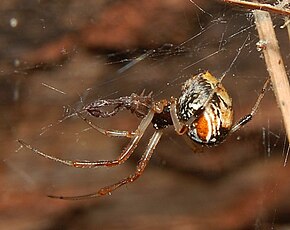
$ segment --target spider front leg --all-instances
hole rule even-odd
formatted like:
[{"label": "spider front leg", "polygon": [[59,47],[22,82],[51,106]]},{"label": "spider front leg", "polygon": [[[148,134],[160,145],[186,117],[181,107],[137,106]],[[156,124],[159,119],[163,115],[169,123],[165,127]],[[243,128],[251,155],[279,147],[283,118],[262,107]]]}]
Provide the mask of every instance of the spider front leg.
[{"label": "spider front leg", "polygon": [[162,135],[162,130],[157,130],[152,136],[147,147],[140,160],[136,168],[136,170],[134,174],[132,174],[126,178],[125,178],[114,184],[104,187],[100,189],[95,193],[85,195],[68,197],[60,196],[49,195],[49,197],[70,200],[77,200],[82,199],[91,198],[108,195],[112,193],[113,191],[126,184],[134,182],[137,179],[141,176],[145,169],[152,155],[155,148],[159,142]]},{"label": "spider front leg", "polygon": [[80,113],[81,112],[75,111],[78,117],[79,117],[85,122],[93,129],[107,136],[112,137],[121,137],[134,138],[132,137],[136,136],[136,132],[129,131],[123,130],[118,130],[110,129],[110,130],[99,127],[94,124]]},{"label": "spider front leg", "polygon": [[29,149],[35,153],[51,160],[64,164],[68,166],[80,168],[94,168],[102,166],[110,167],[118,165],[125,162],[131,155],[137,146],[145,131],[151,122],[154,115],[154,111],[150,109],[150,111],[142,120],[140,124],[135,132],[135,135],[130,142],[125,148],[117,159],[113,160],[101,160],[93,162],[89,161],[74,161],[61,159],[45,153],[35,148],[22,140],[18,140],[19,143],[23,146]]}]

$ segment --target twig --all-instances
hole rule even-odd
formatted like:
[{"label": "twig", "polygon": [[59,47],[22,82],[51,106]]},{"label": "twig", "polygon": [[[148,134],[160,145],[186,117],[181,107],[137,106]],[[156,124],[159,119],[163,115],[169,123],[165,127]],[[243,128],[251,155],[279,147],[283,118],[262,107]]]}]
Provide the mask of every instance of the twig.
[{"label": "twig", "polygon": [[265,42],[266,46],[264,47],[263,52],[268,71],[271,78],[272,83],[278,104],[281,110],[288,139],[290,143],[290,89],[288,80],[283,61],[280,52],[273,25],[270,14],[267,12],[259,10],[254,10],[255,21],[259,36],[260,40],[261,41]]},{"label": "twig", "polygon": [[285,17],[285,21],[284,25],[283,25],[279,28],[284,29],[286,27],[288,32],[289,42],[290,40],[290,17]]},{"label": "twig", "polygon": [[249,9],[258,10],[262,10],[267,11],[273,13],[289,16],[290,16],[290,10],[288,9],[283,9],[273,5],[260,3],[244,1],[242,0],[222,0],[227,3],[236,5],[244,7]]},{"label": "twig", "polygon": [[287,19],[285,23],[287,28],[289,40],[290,42],[290,17],[288,18]]}]

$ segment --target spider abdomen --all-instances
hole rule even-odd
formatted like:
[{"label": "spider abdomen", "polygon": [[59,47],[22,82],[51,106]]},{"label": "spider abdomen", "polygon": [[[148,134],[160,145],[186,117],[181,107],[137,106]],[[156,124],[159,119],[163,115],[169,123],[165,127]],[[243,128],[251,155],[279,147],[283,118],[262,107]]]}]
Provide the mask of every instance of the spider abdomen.
[{"label": "spider abdomen", "polygon": [[209,145],[214,144],[218,144],[224,140],[232,126],[233,120],[232,100],[224,88],[215,77],[208,72],[202,73],[192,77],[185,82],[182,88],[182,93],[177,105],[177,113],[179,120],[188,125],[188,130],[187,135],[194,141],[201,144],[205,144]]}]

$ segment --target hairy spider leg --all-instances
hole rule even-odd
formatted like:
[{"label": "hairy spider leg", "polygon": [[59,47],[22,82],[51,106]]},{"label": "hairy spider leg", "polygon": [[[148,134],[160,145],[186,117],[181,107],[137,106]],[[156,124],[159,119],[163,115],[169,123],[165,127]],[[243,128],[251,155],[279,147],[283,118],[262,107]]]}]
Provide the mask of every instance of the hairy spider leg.
[{"label": "hairy spider leg", "polygon": [[266,90],[270,82],[270,78],[267,78],[260,93],[259,94],[255,103],[251,110],[251,112],[240,119],[231,129],[229,133],[230,134],[234,133],[235,132],[241,128],[250,121],[256,113],[260,104],[260,103],[264,96],[266,92]]},{"label": "hairy spider leg", "polygon": [[49,195],[49,197],[70,200],[76,200],[89,198],[93,198],[101,196],[109,195],[110,194],[115,190],[124,185],[133,182],[141,176],[145,169],[150,159],[153,154],[154,150],[159,142],[161,137],[163,133],[162,130],[159,130],[155,131],[150,140],[148,145],[139,162],[134,173],[114,184],[104,187],[100,189],[95,193],[85,195],[77,196],[65,197],[67,196],[59,196]]},{"label": "hairy spider leg", "polygon": [[83,168],[94,168],[103,166],[110,167],[118,165],[125,162],[131,155],[137,146],[138,143],[142,137],[145,131],[151,122],[153,118],[154,114],[154,110],[150,110],[150,112],[143,118],[135,132],[135,135],[129,143],[124,149],[118,158],[114,160],[101,160],[93,162],[91,161],[74,161],[61,159],[50,155],[43,152],[35,148],[22,140],[18,140],[19,143],[23,146],[29,149],[35,153],[49,159],[72,167]]}]

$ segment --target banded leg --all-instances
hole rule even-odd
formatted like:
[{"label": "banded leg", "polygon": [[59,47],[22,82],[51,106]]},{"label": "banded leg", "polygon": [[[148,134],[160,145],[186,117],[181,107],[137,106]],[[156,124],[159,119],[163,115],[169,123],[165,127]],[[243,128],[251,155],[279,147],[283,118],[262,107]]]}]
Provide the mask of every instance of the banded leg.
[{"label": "banded leg", "polygon": [[250,121],[256,113],[260,104],[260,103],[266,92],[266,90],[270,82],[270,78],[268,78],[265,82],[261,91],[254,105],[251,110],[251,112],[243,117],[231,128],[230,133],[230,134],[236,132],[238,130]]},{"label": "banded leg", "polygon": [[19,143],[23,146],[37,154],[54,161],[73,167],[82,168],[94,168],[102,166],[110,167],[118,165],[125,162],[131,155],[137,146],[137,145],[151,121],[154,115],[154,111],[150,111],[146,116],[141,122],[136,131],[135,137],[134,137],[122,152],[118,158],[119,159],[111,160],[101,160],[93,162],[89,161],[74,161],[61,159],[50,155],[43,152],[39,150],[28,144],[22,140],[18,140]]},{"label": "banded leg", "polygon": [[161,130],[157,130],[153,135],[150,140],[148,145],[139,162],[136,168],[136,170],[134,174],[132,174],[126,178],[125,178],[114,184],[104,187],[100,189],[95,193],[85,195],[68,197],[60,196],[49,195],[49,197],[70,200],[77,200],[82,199],[91,198],[108,195],[112,193],[113,191],[126,184],[134,182],[137,179],[141,176],[145,169],[152,155],[155,148],[159,142],[162,135],[162,131]]}]

